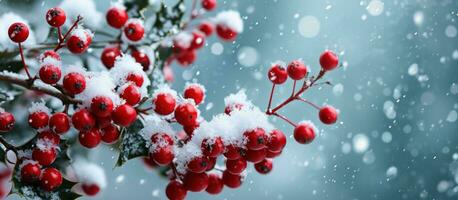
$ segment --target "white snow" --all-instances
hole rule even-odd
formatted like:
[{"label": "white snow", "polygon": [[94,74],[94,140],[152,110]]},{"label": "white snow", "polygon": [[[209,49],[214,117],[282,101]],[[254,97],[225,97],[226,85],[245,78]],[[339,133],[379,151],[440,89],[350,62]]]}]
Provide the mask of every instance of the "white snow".
[{"label": "white snow", "polygon": [[140,91],[143,97],[147,95],[147,88],[150,84],[150,81],[147,75],[143,70],[143,68],[141,64],[136,62],[136,60],[131,56],[127,54],[124,54],[123,56],[117,57],[113,67],[111,68],[109,72],[111,77],[114,81],[115,84],[119,86],[126,84],[128,82],[126,79],[128,75],[134,73],[134,74],[138,74],[142,76],[144,81],[142,87],[140,87]]},{"label": "white snow", "polygon": [[252,105],[251,101],[247,100],[247,97],[244,89],[242,89],[235,94],[231,94],[224,99],[225,104],[226,108],[228,106],[233,106],[238,104],[246,106],[252,106]]},{"label": "white snow", "polygon": [[219,25],[229,28],[234,31],[238,33],[244,32],[243,31],[243,21],[241,17],[239,12],[233,10],[229,10],[227,11],[223,11],[221,12],[215,17],[214,22]]},{"label": "white snow", "polygon": [[44,104],[46,104],[44,100],[42,100],[38,102],[32,102],[32,103],[31,107],[28,108],[28,112],[31,114],[37,112],[43,112],[49,115],[51,114],[51,110]]},{"label": "white snow", "polygon": [[161,84],[157,86],[157,89],[155,89],[152,95],[153,100],[154,99],[158,96],[156,95],[163,94],[168,94],[172,95],[176,100],[177,98],[177,92],[175,90],[171,89],[169,85],[165,84]]},{"label": "white snow", "polygon": [[38,139],[36,143],[36,147],[41,150],[44,151],[52,149],[56,149],[58,150],[59,148],[53,141],[46,138],[42,138],[44,139]]},{"label": "white snow", "polygon": [[24,19],[18,15],[12,12],[8,12],[0,16],[0,51],[11,50],[18,48],[17,44],[11,41],[8,35],[8,30],[11,24],[15,23],[16,22],[21,22],[28,26],[29,28],[29,36],[26,41],[22,43],[25,47],[35,45],[36,43],[36,39],[34,33],[35,32],[31,29],[30,25],[27,20]]},{"label": "white snow", "polygon": [[151,136],[157,133],[163,133],[168,135],[173,138],[175,137],[175,132],[170,125],[170,123],[159,117],[155,115],[147,115],[149,116],[145,116],[144,127],[144,128],[140,130],[139,134],[141,134],[146,141],[151,141]]},{"label": "white snow", "polygon": [[88,36],[92,38],[94,36],[92,32],[88,29],[86,29],[81,26],[79,26],[79,27],[75,29],[71,32],[71,36],[75,36],[82,40],[86,42],[88,40]]},{"label": "white snow", "polygon": [[107,182],[104,170],[99,166],[93,163],[89,162],[82,158],[76,158],[74,162],[69,166],[66,169],[66,175],[71,178],[69,179],[76,180],[84,184],[95,184],[101,188],[105,188],[107,184]]},{"label": "white snow", "polygon": [[66,25],[69,26],[76,20],[78,15],[82,15],[84,24],[91,28],[95,29],[100,27],[105,18],[102,13],[101,13],[97,11],[95,2],[92,0],[64,0],[58,7],[62,8],[65,12],[67,16]]},{"label": "white snow", "polygon": [[190,34],[192,33],[185,31],[183,31],[179,33],[173,38],[174,43],[178,46],[185,49],[189,48],[193,39],[193,34]]},{"label": "white snow", "polygon": [[114,90],[116,86],[114,82],[110,77],[110,73],[103,71],[104,72],[90,74],[86,79],[86,89],[82,93],[75,96],[78,100],[79,99],[83,100],[83,107],[89,107],[94,97],[101,96],[107,97],[111,99],[115,105],[121,105],[121,100]]}]

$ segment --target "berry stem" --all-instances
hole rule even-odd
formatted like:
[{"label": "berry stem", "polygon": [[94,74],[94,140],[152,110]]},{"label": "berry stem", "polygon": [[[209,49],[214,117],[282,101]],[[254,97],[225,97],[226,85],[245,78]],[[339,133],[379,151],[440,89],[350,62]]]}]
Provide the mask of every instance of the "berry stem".
[{"label": "berry stem", "polygon": [[58,42],[60,43],[63,39],[62,35],[61,26],[59,26],[58,28],[57,26],[58,38]]},{"label": "berry stem", "polygon": [[291,97],[293,97],[295,93],[296,83],[298,81],[294,80],[292,91]]},{"label": "berry stem", "polygon": [[29,72],[28,68],[25,62],[25,57],[24,59],[22,44],[20,43],[18,43],[19,50],[21,58],[22,63],[27,75],[29,79],[32,79]]},{"label": "berry stem", "polygon": [[[76,20],[69,29],[64,36],[60,39],[59,40],[59,41],[54,50],[54,51],[58,52],[57,51],[64,46],[63,43],[68,36],[78,24],[83,18],[79,15],[78,15]],[[61,27],[58,27],[58,32],[60,28]],[[60,38],[60,33],[59,36]]]},{"label": "berry stem", "polygon": [[170,165],[171,168],[176,178],[180,179],[181,181],[182,179],[182,178],[178,172],[176,168],[175,162],[174,164],[173,161]]},{"label": "berry stem", "polygon": [[273,84],[272,87],[269,100],[268,106],[266,112],[270,112],[272,100],[273,99],[273,95],[275,88],[276,84]]},{"label": "berry stem", "polygon": [[293,126],[294,127],[298,126],[297,125],[286,117],[277,113],[273,113],[272,115],[279,117],[281,119],[282,119]]},{"label": "berry stem", "polygon": [[318,110],[322,109],[321,108],[315,104],[307,100],[300,97],[295,98],[300,101],[304,102],[310,105]]}]

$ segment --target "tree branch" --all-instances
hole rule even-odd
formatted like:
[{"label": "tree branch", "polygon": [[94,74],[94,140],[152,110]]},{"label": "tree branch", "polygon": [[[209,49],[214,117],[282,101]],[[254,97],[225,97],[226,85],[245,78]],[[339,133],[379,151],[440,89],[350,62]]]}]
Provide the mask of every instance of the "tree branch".
[{"label": "tree branch", "polygon": [[13,72],[3,71],[4,72],[0,72],[0,81],[3,81],[12,84],[16,85],[21,86],[27,89],[44,93],[55,97],[59,99],[64,103],[62,104],[81,104],[82,102],[81,100],[75,99],[64,94],[54,87],[50,85],[45,84],[40,81],[40,82],[35,81],[35,79],[29,79],[25,76],[14,73]]}]

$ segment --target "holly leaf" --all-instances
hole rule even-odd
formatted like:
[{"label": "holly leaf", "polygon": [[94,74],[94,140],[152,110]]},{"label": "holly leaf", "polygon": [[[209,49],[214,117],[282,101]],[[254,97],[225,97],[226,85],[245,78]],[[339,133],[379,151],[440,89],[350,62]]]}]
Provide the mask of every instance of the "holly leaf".
[{"label": "holly leaf", "polygon": [[149,0],[129,0],[125,2],[124,1],[124,5],[128,11],[135,9],[135,10],[138,15],[150,5],[149,2]]},{"label": "holly leaf", "polygon": [[129,160],[133,159],[138,157],[147,156],[149,150],[146,143],[145,139],[138,132],[144,127],[142,122],[139,120],[137,120],[129,127],[122,130],[121,140],[120,147],[119,146],[120,151],[117,163],[116,163],[115,167],[119,167]]}]

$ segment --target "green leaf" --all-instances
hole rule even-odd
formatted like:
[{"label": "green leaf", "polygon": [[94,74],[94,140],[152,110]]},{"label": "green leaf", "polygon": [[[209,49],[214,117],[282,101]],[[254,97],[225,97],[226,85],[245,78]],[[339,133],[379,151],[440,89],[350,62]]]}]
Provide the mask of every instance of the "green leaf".
[{"label": "green leaf", "polygon": [[[149,5],[149,0],[129,0],[125,2],[124,5],[128,11],[135,9],[135,10],[139,17],[141,15],[140,13],[144,11]],[[135,17],[137,17],[136,15]]]},{"label": "green leaf", "polygon": [[122,133],[120,147],[120,152],[117,163],[116,162],[116,167],[122,166],[124,163],[131,159],[144,156],[147,156],[149,150],[146,143],[145,139],[139,134],[139,131],[144,127],[141,121],[137,120],[134,124],[127,128],[122,130]]}]

